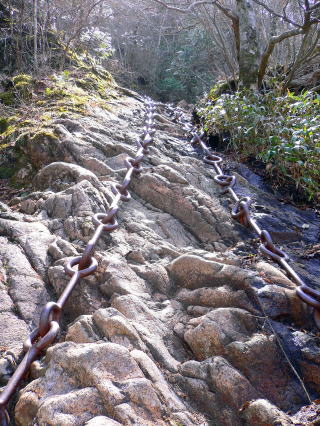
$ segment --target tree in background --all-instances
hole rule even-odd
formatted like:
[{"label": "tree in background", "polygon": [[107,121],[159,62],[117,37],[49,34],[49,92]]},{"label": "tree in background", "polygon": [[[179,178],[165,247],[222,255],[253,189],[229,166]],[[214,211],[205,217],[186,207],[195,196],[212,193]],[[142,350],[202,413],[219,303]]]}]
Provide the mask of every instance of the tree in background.
[{"label": "tree in background", "polygon": [[[271,57],[277,45],[285,40],[296,37],[295,43],[298,47],[298,53],[294,59],[293,70],[287,81],[287,85],[291,81],[294,73],[303,62],[316,53],[317,45],[319,38],[319,28],[320,2],[305,0],[268,0],[262,1],[258,0],[212,1],[202,0],[190,2],[188,6],[184,1],[169,4],[165,1],[159,0],[152,0],[173,12],[195,15],[198,8],[202,8],[202,13],[209,14],[208,9],[203,10],[204,6],[209,5],[229,19],[233,34],[233,41],[237,57],[240,85],[255,88],[261,86]],[[215,35],[220,37],[219,27]],[[261,16],[264,22],[261,26]],[[258,17],[260,13],[260,22]]]},{"label": "tree in background", "polygon": [[191,102],[219,80],[238,80],[241,86],[261,88],[266,76],[282,74],[283,86],[288,87],[317,83],[319,76],[319,24],[320,2],[315,0],[174,0],[138,0],[0,0],[0,64],[2,72],[44,72],[50,67],[63,69],[68,66],[75,52],[85,61],[102,63],[113,71],[123,84],[129,84],[163,100],[177,100],[183,98]]},{"label": "tree in background", "polygon": [[67,1],[57,0],[1,0],[0,5],[1,20],[0,25],[0,49],[2,54],[1,69],[6,72],[21,71],[37,71],[46,67],[64,67],[71,50],[80,51],[85,54],[90,53],[97,59],[111,53],[110,35],[107,31],[108,20],[110,9],[105,0],[71,0]]}]

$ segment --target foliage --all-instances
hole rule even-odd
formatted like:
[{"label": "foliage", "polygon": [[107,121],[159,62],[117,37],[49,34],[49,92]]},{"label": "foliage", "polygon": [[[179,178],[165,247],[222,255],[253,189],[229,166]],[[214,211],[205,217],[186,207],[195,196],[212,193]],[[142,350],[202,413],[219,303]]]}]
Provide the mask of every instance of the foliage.
[{"label": "foliage", "polygon": [[1,117],[0,120],[0,133],[2,133],[6,131],[9,126],[9,124],[7,118],[3,117]]},{"label": "foliage", "polygon": [[0,102],[7,106],[12,105],[14,102],[14,95],[12,91],[8,91],[4,92],[0,92]]},{"label": "foliage", "polygon": [[[181,34],[175,39],[175,43],[171,43],[167,48],[167,52],[162,61],[159,61],[157,72],[158,74],[155,86],[155,90],[162,98],[172,101],[177,101],[183,99],[189,102],[193,102],[197,97],[202,95],[204,90],[209,89],[212,83],[214,77],[207,64],[206,52],[211,42],[202,30],[191,30]],[[166,49],[162,45],[161,49]]]},{"label": "foliage", "polygon": [[249,91],[237,92],[233,94],[222,94],[219,98],[215,98],[216,88],[210,92],[206,104],[199,107],[199,115],[203,118],[205,130],[211,133],[219,133],[230,132],[231,136],[230,148],[247,157],[253,156],[265,162],[269,176],[276,175],[280,182],[294,182],[296,189],[305,192],[310,200],[320,200],[320,96],[310,91],[297,95],[289,91],[284,95],[274,90],[263,95]]},{"label": "foliage", "polygon": [[160,80],[157,86],[157,88],[161,94],[165,95],[166,99],[170,99],[181,96],[182,91],[184,90],[184,86],[182,84],[180,80],[173,76],[169,76],[162,79]]},{"label": "foliage", "polygon": [[100,30],[99,28],[88,28],[83,34],[80,39],[79,50],[82,46],[83,51],[88,53],[99,62],[104,59],[108,58],[114,51],[111,44],[111,39],[110,34]]},{"label": "foliage", "polygon": [[27,74],[21,74],[14,76],[12,79],[13,85],[15,86],[21,83],[24,83],[31,84],[33,80],[31,76]]},{"label": "foliage", "polygon": [[0,166],[0,179],[8,179],[12,177],[16,170],[14,168],[10,167],[6,167]]}]

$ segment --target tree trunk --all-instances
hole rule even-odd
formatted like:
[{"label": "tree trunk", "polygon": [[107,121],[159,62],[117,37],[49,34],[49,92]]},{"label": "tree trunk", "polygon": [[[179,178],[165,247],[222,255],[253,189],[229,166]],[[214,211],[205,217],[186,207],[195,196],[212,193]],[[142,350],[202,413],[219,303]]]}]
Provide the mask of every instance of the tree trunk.
[{"label": "tree trunk", "polygon": [[19,17],[19,29],[16,40],[16,68],[19,72],[20,71],[22,67],[22,61],[23,41],[23,24],[24,20],[25,4],[23,0],[21,3]]},{"label": "tree trunk", "polygon": [[33,18],[34,24],[34,66],[35,70],[37,69],[38,65],[38,0],[34,0],[34,14]]},{"label": "tree trunk", "polygon": [[261,54],[257,28],[257,20],[252,0],[237,0],[237,14],[239,18],[240,45],[239,64],[239,86],[255,89],[256,90],[258,86],[258,75],[260,56]]}]

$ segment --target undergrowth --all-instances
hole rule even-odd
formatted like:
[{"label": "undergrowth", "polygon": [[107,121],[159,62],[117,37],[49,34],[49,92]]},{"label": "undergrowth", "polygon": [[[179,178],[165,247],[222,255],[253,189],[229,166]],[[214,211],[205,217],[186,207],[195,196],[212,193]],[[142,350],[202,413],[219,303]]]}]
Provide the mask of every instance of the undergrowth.
[{"label": "undergrowth", "polygon": [[298,95],[289,91],[284,95],[279,93],[275,90],[264,94],[255,93],[247,90],[230,94],[216,95],[218,91],[215,87],[209,94],[205,103],[199,107],[198,113],[202,120],[206,131],[211,134],[220,134],[230,133],[231,137],[226,148],[237,152],[244,158],[254,158],[264,161],[268,175],[275,178],[278,186],[288,184],[301,194],[305,194],[310,202],[320,201],[320,96],[310,90]]},{"label": "undergrowth", "polygon": [[23,141],[24,145],[29,143],[35,135],[44,134],[53,130],[55,120],[59,118],[76,118],[80,116],[96,115],[96,108],[110,110],[110,100],[116,96],[116,85],[110,73],[100,67],[86,66],[80,63],[79,67],[59,72],[55,72],[44,78],[38,78],[23,74],[18,75],[1,81],[0,100],[0,179],[10,178],[20,166],[19,159],[20,154],[17,141]]}]

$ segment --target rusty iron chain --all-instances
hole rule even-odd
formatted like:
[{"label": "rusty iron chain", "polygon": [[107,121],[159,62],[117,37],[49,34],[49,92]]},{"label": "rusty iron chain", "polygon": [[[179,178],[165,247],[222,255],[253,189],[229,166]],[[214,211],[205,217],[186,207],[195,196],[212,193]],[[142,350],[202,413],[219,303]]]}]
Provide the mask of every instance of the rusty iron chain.
[{"label": "rusty iron chain", "polygon": [[239,198],[233,188],[236,183],[236,177],[233,175],[228,175],[224,174],[220,166],[223,161],[222,157],[213,153],[204,141],[205,132],[198,133],[197,128],[190,123],[184,116],[183,111],[169,106],[168,108],[173,120],[182,125],[184,130],[190,135],[192,145],[199,145],[206,156],[203,157],[204,162],[212,166],[217,174],[214,177],[215,182],[220,185],[223,189],[222,193],[228,193],[236,203],[231,212],[232,218],[239,221],[243,225],[251,229],[259,236],[261,244],[259,248],[261,253],[279,264],[286,272],[289,277],[297,284],[296,293],[300,299],[310,306],[314,308],[314,319],[317,327],[320,329],[320,292],[307,285],[288,263],[290,259],[287,254],[275,246],[272,240],[270,233],[265,229],[261,229],[255,219],[251,216],[250,209],[252,201],[251,197],[243,197]]},{"label": "rusty iron chain", "polygon": [[91,275],[96,271],[98,264],[97,260],[93,257],[96,246],[99,239],[104,232],[111,232],[118,228],[118,223],[116,218],[120,201],[127,202],[131,199],[128,187],[134,174],[139,174],[142,170],[141,162],[149,152],[148,147],[153,141],[153,136],[155,132],[154,125],[154,116],[156,108],[155,103],[149,98],[145,98],[145,122],[142,135],[136,140],[137,150],[135,157],[128,156],[125,160],[125,164],[127,171],[122,184],[113,184],[112,191],[114,196],[110,206],[106,213],[98,213],[93,216],[93,223],[96,227],[94,234],[88,243],[82,255],[71,259],[65,267],[65,271],[66,275],[71,277],[69,281],[57,302],[48,302],[43,308],[41,313],[38,327],[32,332],[24,343],[23,347],[25,353],[24,357],[0,395],[0,426],[9,426],[10,420],[6,407],[18,388],[20,383],[29,371],[31,363],[36,360],[47,347],[54,342],[58,335],[60,330],[59,324],[62,311],[72,292],[80,279]]}]

